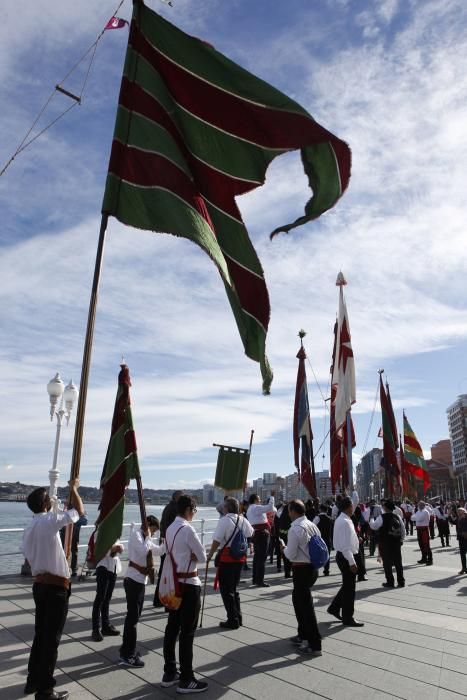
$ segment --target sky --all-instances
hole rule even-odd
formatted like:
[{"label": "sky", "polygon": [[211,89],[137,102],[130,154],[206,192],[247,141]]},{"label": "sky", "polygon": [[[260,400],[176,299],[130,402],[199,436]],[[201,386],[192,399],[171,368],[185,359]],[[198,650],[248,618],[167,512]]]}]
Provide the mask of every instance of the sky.
[{"label": "sky", "polygon": [[[108,230],[95,329],[81,467],[81,484],[97,487],[108,442],[120,361],[123,355],[131,370],[133,413],[144,485],[153,488],[194,488],[213,481],[217,454],[212,442],[245,447],[254,428],[250,480],[268,472],[293,473],[292,422],[300,328],[306,329],[307,370],[317,470],[328,469],[327,410],[333,327],[338,305],[337,272],[343,271],[357,377],[357,401],[353,408],[357,442],[353,459],[383,442],[376,437],[382,420],[375,399],[379,369],[384,367],[400,427],[403,407],[427,455],[433,442],[449,437],[445,408],[467,389],[466,217],[467,107],[467,4],[462,0],[292,0],[285,2],[230,0],[173,0],[173,8],[158,0],[149,0],[148,5],[182,29],[201,38],[299,102],[321,124],[351,145],[353,164],[349,188],[336,207],[316,221],[269,241],[270,230],[299,216],[310,194],[297,151],[276,158],[269,168],[265,185],[237,200],[264,269],[272,308],[266,349],[275,374],[271,396],[262,396],[259,365],[246,358],[219,274],[207,255],[187,240],[125,227],[112,218]],[[0,481],[46,484],[53,457],[56,424],[50,422],[46,384],[56,373],[79,384],[84,340],[105,181],[128,30],[106,31],[98,46],[82,102],[16,158],[0,178],[0,412]],[[7,162],[53,89],[91,45],[117,7],[118,1],[19,0],[5,6],[0,31],[0,168]],[[68,479],[76,411],[62,432],[59,462],[61,485]],[[41,129],[71,103],[68,97],[56,95],[35,128]],[[88,65],[84,63],[62,85],[79,93]],[[126,0],[117,15],[130,19],[131,3]]]}]

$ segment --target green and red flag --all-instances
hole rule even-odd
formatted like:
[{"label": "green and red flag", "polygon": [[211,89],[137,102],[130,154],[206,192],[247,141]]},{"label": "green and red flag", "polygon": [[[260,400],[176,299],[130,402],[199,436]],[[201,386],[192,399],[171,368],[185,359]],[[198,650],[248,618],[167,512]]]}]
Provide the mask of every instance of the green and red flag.
[{"label": "green and red flag", "polygon": [[118,387],[112,422],[111,435],[104,464],[100,485],[102,492],[98,518],[96,522],[96,527],[93,558],[95,562],[99,561],[121,535],[123,523],[124,501],[124,494],[131,478],[136,478],[139,473],[139,468],[135,435],[133,427],[129,389],[131,385],[129,370],[126,365],[122,364],[118,379]]},{"label": "green and red flag", "polygon": [[305,214],[292,223],[278,228],[271,235],[294,228],[319,216],[334,205],[347,187],[350,176],[351,155],[347,144],[322,127],[299,104],[230,60],[205,42],[188,35],[136,0],[134,6],[102,212],[135,227],[185,237],[197,244],[211,257],[220,272],[242,339],[246,355],[260,363],[263,379],[263,390],[268,393],[273,376],[264,351],[270,314],[269,299],[262,268],[234,198],[263,184],[268,165],[278,154],[299,149],[313,195],[305,207]]},{"label": "green and red flag", "polygon": [[410,425],[404,412],[403,416],[404,428],[404,463],[408,473],[424,481],[424,491],[425,494],[430,485],[430,479],[422,449]]},{"label": "green and red flag", "polygon": [[397,451],[399,446],[398,435],[392,403],[389,391],[389,386],[386,382],[386,391],[382,380],[382,373],[380,373],[380,399],[382,415],[383,449],[383,462],[386,475],[388,495],[393,495],[395,492],[395,485],[400,486],[400,471],[397,456]]}]

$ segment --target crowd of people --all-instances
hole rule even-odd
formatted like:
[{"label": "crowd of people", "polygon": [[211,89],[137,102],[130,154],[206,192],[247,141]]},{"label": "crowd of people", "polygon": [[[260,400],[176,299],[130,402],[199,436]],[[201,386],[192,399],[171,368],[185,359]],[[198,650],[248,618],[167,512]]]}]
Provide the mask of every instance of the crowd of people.
[{"label": "crowd of people", "polygon": [[[242,572],[251,570],[253,587],[270,587],[265,577],[267,559],[293,583],[292,601],[297,622],[297,633],[290,640],[301,654],[316,657],[322,655],[322,640],[313,604],[312,588],[319,575],[329,576],[332,550],[342,579],[340,587],[326,612],[347,627],[363,627],[354,615],[356,582],[367,580],[365,558],[376,556],[384,568],[385,588],[405,587],[402,547],[405,537],[416,531],[421,557],[418,563],[429,566],[433,563],[431,544],[437,531],[443,547],[450,547],[451,526],[455,528],[461,560],[459,575],[466,574],[467,514],[464,501],[431,505],[422,501],[415,505],[408,500],[359,503],[358,497],[340,496],[326,502],[293,500],[276,504],[274,494],[263,504],[255,493],[242,503],[227,495],[218,510],[220,517],[207,553],[191,523],[197,509],[196,500],[177,490],[162,514],[161,522],[153,515],[148,516],[146,523],[132,528],[128,543],[128,565],[123,582],[127,607],[118,662],[120,666],[143,668],[145,663],[137,647],[137,628],[143,607],[149,573],[148,552],[161,558],[153,606],[164,607],[158,596],[165,558],[172,565],[179,582],[180,605],[169,609],[163,644],[164,668],[161,687],[177,686],[177,692],[183,694],[204,692],[209,684],[196,678],[193,669],[193,640],[199,621],[203,588],[197,565],[205,565],[205,573],[213,557],[216,569],[215,587],[219,588],[227,618],[219,623],[221,628],[236,630],[243,624],[239,587]],[[35,632],[30,654],[25,694],[35,694],[36,700],[67,700],[68,691],[55,691],[54,672],[61,635],[66,621],[71,585],[71,573],[59,533],[64,527],[79,522],[85,512],[78,490],[78,480],[70,481],[71,502],[69,510],[54,512],[46,488],[35,489],[28,497],[27,504],[35,516],[24,534],[23,551],[31,566],[35,607]],[[110,621],[109,608],[117,577],[122,569],[120,558],[124,544],[117,540],[96,566],[96,594],[92,609],[92,640],[99,643],[106,636],[119,636],[120,632]],[[319,569],[312,562],[311,546],[317,544],[327,553]],[[248,553],[252,549],[253,563],[248,567]],[[177,667],[176,650],[177,641],[179,662]]]}]

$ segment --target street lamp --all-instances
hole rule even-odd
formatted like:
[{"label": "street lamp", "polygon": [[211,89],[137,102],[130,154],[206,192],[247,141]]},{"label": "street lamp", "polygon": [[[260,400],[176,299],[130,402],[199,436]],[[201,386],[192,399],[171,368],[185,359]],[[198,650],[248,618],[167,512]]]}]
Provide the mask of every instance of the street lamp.
[{"label": "street lamp", "polygon": [[374,497],[374,483],[372,480],[369,484],[370,492],[370,498],[373,499]]},{"label": "street lamp", "polygon": [[73,407],[77,399],[79,394],[78,390],[71,380],[65,388],[58,371],[55,376],[47,385],[47,391],[49,395],[50,403],[50,420],[52,421],[55,414],[57,421],[55,444],[52,469],[49,472],[49,482],[50,480],[49,495],[55,511],[58,508],[59,502],[57,498],[57,484],[60,473],[57,466],[63,416],[66,420],[66,425],[68,425]]}]

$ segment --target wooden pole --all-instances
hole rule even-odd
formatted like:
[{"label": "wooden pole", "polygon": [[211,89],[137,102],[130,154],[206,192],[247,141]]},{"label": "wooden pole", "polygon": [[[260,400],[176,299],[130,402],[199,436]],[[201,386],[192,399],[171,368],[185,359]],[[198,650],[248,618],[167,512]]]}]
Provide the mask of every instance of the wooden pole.
[{"label": "wooden pole", "polygon": [[[75,428],[73,450],[70,473],[70,481],[79,478],[82,445],[89,373],[92,350],[92,346],[100,279],[108,218],[108,214],[102,214],[94,272],[88,316],[80,383],[80,388]],[[65,552],[68,559],[70,554],[72,525],[68,525],[65,534]],[[68,500],[70,504],[71,488]]]},{"label": "wooden pole", "polygon": [[250,461],[251,455],[252,446],[254,433],[254,429],[251,429],[250,440],[248,454],[248,460],[247,467],[243,489],[243,499],[241,500],[245,500],[245,494],[247,479]]}]

